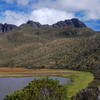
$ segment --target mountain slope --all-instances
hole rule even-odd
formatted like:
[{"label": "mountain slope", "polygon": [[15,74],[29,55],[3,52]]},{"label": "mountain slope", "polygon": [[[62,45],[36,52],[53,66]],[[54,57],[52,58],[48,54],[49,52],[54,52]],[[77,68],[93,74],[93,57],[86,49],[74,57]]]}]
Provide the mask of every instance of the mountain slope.
[{"label": "mountain slope", "polygon": [[[35,47],[31,45],[29,46],[28,44],[28,47],[24,45],[24,47],[20,47],[15,48],[17,49],[16,55],[10,59],[14,64],[14,65],[19,66],[23,66],[29,67],[27,66],[38,67],[43,67],[43,66],[47,68],[48,67],[57,68],[69,67],[77,67],[78,69],[79,65],[83,66],[86,64],[86,62],[90,60],[91,61],[87,63],[94,63],[92,61],[96,55],[97,57],[99,53],[99,45],[97,38],[96,40],[96,36],[92,36],[87,38],[86,37],[66,38],[53,40],[52,42],[49,42],[45,44],[42,44],[38,46],[35,48]],[[82,63],[84,63],[84,64],[80,64]],[[89,45],[92,44],[94,45]]]},{"label": "mountain slope", "polygon": [[[6,34],[0,34],[0,66],[3,67],[19,67],[38,68],[65,68],[80,69],[84,70],[89,69],[98,69],[100,65],[99,63],[100,59],[99,60],[100,48],[100,35],[86,26],[85,24],[78,20],[74,19],[73,19],[71,20],[70,20],[59,22],[51,26],[46,25],[42,25],[42,27],[39,23],[35,22],[32,22],[30,21],[25,24],[21,25],[21,26],[7,32],[4,33]],[[72,22],[75,24],[71,24]],[[67,24],[64,23],[66,22]],[[59,25],[60,22],[60,27]]]}]

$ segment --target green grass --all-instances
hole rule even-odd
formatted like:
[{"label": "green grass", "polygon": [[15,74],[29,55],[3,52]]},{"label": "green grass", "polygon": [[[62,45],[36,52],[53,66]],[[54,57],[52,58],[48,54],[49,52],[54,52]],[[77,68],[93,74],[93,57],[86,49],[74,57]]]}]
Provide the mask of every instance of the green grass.
[{"label": "green grass", "polygon": [[88,72],[80,72],[80,74],[76,74],[68,77],[71,78],[73,82],[71,84],[65,85],[67,92],[68,100],[71,100],[71,97],[75,96],[80,90],[86,88],[90,82],[92,82],[94,78],[92,74]]}]

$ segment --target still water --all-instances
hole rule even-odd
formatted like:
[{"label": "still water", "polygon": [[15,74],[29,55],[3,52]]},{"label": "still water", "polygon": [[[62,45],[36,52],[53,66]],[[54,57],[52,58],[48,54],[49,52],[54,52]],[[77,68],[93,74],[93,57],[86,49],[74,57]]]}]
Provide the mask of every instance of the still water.
[{"label": "still water", "polygon": [[[46,77],[22,77],[18,78],[14,77],[9,77],[5,78],[4,77],[0,78],[0,100],[4,100],[3,99],[5,96],[6,95],[15,91],[23,88],[27,85],[28,85],[29,82],[34,79],[44,78]],[[59,80],[60,84],[66,84],[70,83],[70,79],[69,78],[59,77],[47,77],[51,79],[55,79]]]}]

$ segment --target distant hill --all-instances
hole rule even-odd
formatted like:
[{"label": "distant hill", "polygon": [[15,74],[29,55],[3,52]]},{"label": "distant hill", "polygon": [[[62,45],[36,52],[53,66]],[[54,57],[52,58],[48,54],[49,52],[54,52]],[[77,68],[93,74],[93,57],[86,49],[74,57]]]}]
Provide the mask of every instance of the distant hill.
[{"label": "distant hill", "polygon": [[0,66],[3,67],[18,67],[37,68],[70,68],[75,69],[92,70],[100,68],[100,42],[100,37],[99,33],[96,32],[89,28],[82,22],[77,19],[74,18],[74,19],[57,22],[57,23],[50,26],[51,25],[41,25],[40,23],[32,21],[28,21],[27,23],[23,24],[20,26],[7,31],[2,34],[0,34]]}]

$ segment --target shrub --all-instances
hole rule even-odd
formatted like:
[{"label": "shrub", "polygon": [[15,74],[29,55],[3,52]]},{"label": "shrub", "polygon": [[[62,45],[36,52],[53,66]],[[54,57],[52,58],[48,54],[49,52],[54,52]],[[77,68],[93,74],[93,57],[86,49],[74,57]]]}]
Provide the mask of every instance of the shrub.
[{"label": "shrub", "polygon": [[63,85],[59,84],[59,81],[51,79],[46,78],[48,79],[43,78],[45,79],[36,79],[30,82],[28,86],[27,86],[23,89],[15,92],[12,94],[6,96],[4,100],[67,100],[66,94],[66,90]]}]

